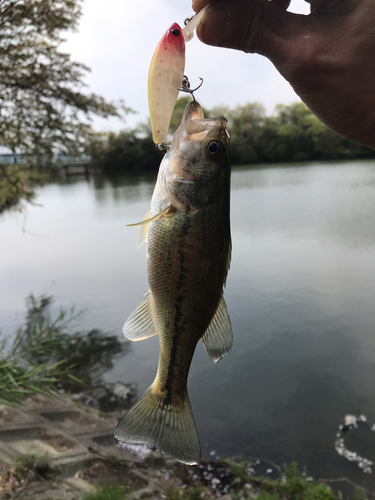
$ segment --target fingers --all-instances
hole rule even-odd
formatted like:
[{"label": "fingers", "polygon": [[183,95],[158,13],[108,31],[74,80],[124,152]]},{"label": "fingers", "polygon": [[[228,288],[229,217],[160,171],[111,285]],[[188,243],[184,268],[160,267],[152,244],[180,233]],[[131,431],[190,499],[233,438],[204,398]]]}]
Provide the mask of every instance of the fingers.
[{"label": "fingers", "polygon": [[199,12],[204,6],[215,1],[216,0],[192,0],[192,7],[195,12]]},{"label": "fingers", "polygon": [[[192,7],[195,12],[198,12],[209,3],[215,3],[216,0],[192,0]],[[291,0],[269,0],[271,1],[279,7],[285,10],[289,7],[290,3]],[[311,0],[307,0],[305,1],[309,1]]]},{"label": "fingers", "polygon": [[198,10],[211,3],[197,30],[198,37],[207,44],[261,54],[271,60],[283,77],[290,83],[297,94],[318,117],[331,128],[345,137],[375,149],[375,93],[372,88],[375,77],[375,35],[373,24],[375,16],[375,2],[364,0],[311,0],[311,14],[306,16],[291,13],[286,11],[287,0],[210,0],[193,0],[193,9]]},{"label": "fingers", "polygon": [[[230,48],[264,55],[276,63],[277,59],[294,45],[294,41],[301,38],[301,30],[306,30],[306,17],[290,13],[279,7],[277,3],[288,5],[284,0],[276,0],[276,2],[270,2],[266,0],[239,0],[235,2],[229,2],[225,0],[217,0],[212,2],[203,20],[197,28],[197,35],[205,44]],[[194,8],[201,8],[208,0],[195,0],[193,4]]]}]

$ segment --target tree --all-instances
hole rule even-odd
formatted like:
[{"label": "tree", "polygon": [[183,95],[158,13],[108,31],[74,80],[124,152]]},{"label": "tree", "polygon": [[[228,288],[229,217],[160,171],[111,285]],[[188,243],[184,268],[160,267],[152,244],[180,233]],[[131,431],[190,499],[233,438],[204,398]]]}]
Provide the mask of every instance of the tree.
[{"label": "tree", "polygon": [[[76,29],[81,13],[81,0],[0,0],[0,139],[1,143],[28,156],[33,164],[45,165],[49,163],[54,151],[59,150],[69,154],[76,154],[83,151],[92,132],[88,119],[92,113],[104,117],[121,115],[116,104],[106,102],[104,98],[95,94],[82,92],[84,75],[90,70],[85,65],[71,61],[70,55],[59,51],[58,48],[62,41],[61,33]],[[122,112],[129,112],[122,103]]]},{"label": "tree", "polygon": [[253,102],[242,106],[238,106],[233,110],[228,113],[228,127],[231,136],[232,152],[232,160],[234,164],[245,163],[251,163],[260,161],[258,147],[258,138],[264,124],[266,117],[265,107],[261,103]]},{"label": "tree", "polygon": [[91,157],[103,172],[118,171],[139,172],[143,170],[158,169],[163,153],[156,148],[153,142],[151,133],[144,135],[147,130],[147,126],[142,126],[142,133],[143,137],[139,137],[136,130],[130,131],[124,131],[117,133],[97,134],[96,140],[92,141],[89,150]]}]

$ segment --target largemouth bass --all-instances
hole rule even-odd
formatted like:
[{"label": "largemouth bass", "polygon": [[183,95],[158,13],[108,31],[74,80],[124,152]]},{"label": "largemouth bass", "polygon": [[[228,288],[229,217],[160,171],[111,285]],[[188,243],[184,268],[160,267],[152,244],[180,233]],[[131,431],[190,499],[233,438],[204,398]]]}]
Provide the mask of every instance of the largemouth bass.
[{"label": "largemouth bass", "polygon": [[230,180],[229,137],[226,127],[227,120],[223,117],[204,119],[202,108],[196,101],[191,101],[186,107],[181,123],[174,136],[170,149],[162,160],[149,212],[141,226],[140,240],[147,240],[147,261],[150,290],[145,299],[126,321],[123,330],[128,339],[141,340],[159,333],[159,363],[156,377],[151,386],[120,421],[115,430],[115,438],[126,443],[154,445],[183,463],[196,464],[200,459],[200,444],[187,391],[188,372],[197,343],[201,339],[211,359],[216,363],[230,350],[233,340],[231,326],[223,296],[223,291],[230,262],[231,244],[229,211],[230,197]]}]

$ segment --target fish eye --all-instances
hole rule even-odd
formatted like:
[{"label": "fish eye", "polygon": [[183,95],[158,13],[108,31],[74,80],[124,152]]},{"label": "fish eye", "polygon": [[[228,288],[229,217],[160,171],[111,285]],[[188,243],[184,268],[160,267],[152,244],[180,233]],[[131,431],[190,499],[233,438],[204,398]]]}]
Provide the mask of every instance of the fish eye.
[{"label": "fish eye", "polygon": [[176,28],[173,28],[175,29],[171,29],[173,30],[171,31],[174,36],[179,36],[180,34],[180,30]]},{"label": "fish eye", "polygon": [[222,150],[222,145],[220,142],[216,141],[212,140],[214,141],[210,141],[208,145],[208,151],[211,155],[215,155],[216,154]]}]

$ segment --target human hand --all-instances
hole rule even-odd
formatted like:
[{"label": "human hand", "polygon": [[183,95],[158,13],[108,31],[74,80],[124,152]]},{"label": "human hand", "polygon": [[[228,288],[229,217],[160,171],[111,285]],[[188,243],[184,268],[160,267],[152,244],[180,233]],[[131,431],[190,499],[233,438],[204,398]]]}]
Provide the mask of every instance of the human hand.
[{"label": "human hand", "polygon": [[311,15],[302,15],[286,12],[290,0],[275,0],[271,2],[264,0],[192,0],[193,10],[198,11],[211,2],[211,6],[197,29],[197,36],[205,43],[260,54],[270,59],[281,74],[292,86],[295,91],[317,117],[328,126],[348,139],[375,148],[375,2],[364,0],[311,0]]}]

